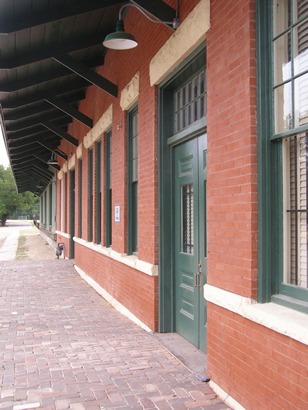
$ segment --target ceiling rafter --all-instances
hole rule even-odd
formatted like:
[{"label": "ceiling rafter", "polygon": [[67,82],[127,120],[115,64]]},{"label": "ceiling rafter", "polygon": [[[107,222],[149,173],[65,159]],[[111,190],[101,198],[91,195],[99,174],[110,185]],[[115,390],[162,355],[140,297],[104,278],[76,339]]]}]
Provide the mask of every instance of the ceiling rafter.
[{"label": "ceiling rafter", "polygon": [[78,140],[60,128],[55,125],[48,122],[43,123],[41,124],[48,129],[61,137],[71,144],[77,147],[78,145]]},{"label": "ceiling rafter", "polygon": [[52,147],[51,147],[46,144],[41,143],[43,142],[37,141],[37,144],[39,144],[43,147],[47,149],[47,150],[64,159],[67,160],[68,156],[68,155],[63,152],[62,150],[58,149],[52,149]]},{"label": "ceiling rafter", "polygon": [[92,128],[93,126],[93,120],[89,117],[73,107],[68,104],[59,98],[55,97],[49,97],[45,99],[48,103],[49,103],[57,108],[66,114],[87,126],[87,127]]},{"label": "ceiling rafter", "polygon": [[53,59],[63,65],[83,78],[89,82],[105,91],[112,96],[117,97],[118,93],[118,89],[117,85],[113,83],[104,77],[100,75],[83,64],[77,61],[67,54],[58,55],[53,57]]}]

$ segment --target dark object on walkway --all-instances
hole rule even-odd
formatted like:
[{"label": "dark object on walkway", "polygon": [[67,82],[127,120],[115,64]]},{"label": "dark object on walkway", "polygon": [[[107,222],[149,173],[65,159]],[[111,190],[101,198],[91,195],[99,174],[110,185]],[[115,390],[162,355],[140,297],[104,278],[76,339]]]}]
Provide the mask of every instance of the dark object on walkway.
[{"label": "dark object on walkway", "polygon": [[64,247],[64,243],[58,243],[56,249],[56,255],[58,259],[59,259],[59,258],[62,254],[63,251],[63,257],[65,257],[64,251],[65,245]]},{"label": "dark object on walkway", "polygon": [[210,379],[206,374],[202,374],[201,373],[197,374],[198,381],[199,379],[200,381],[208,383],[210,380]]}]

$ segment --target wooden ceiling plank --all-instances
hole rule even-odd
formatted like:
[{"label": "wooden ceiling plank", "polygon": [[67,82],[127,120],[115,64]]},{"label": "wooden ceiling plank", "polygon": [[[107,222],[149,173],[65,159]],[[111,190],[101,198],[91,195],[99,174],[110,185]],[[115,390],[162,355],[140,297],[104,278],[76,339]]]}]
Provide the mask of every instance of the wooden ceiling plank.
[{"label": "wooden ceiling plank", "polygon": [[[53,112],[56,110],[53,108],[51,108],[50,104],[39,100],[38,103],[33,103],[29,109],[29,106],[25,108],[20,108],[16,110],[10,109],[4,109],[3,111],[4,117],[6,122],[19,120],[39,114],[43,114],[45,112]],[[65,101],[68,104],[77,103],[81,100],[85,98],[85,94],[83,90],[74,92],[73,92],[66,96]]]},{"label": "wooden ceiling plank", "polygon": [[[9,93],[31,87],[51,81],[63,78],[68,78],[73,75],[72,71],[68,69],[64,66],[60,66],[57,70],[51,70],[53,71],[48,70],[39,75],[29,77],[19,81],[14,81],[10,84],[6,81],[0,85],[0,92]],[[94,68],[103,65],[102,57],[89,58],[83,61],[83,63],[90,68]]]},{"label": "wooden ceiling plank", "polygon": [[3,101],[2,104],[2,109],[4,110],[9,109],[13,109],[38,102],[39,101],[43,100],[50,95],[62,95],[75,92],[79,90],[80,91],[86,88],[88,84],[84,79],[76,77],[78,78],[74,81],[68,82],[64,85],[59,86],[51,88],[42,92],[37,92],[30,95],[26,97],[20,98],[16,98],[11,100]]},{"label": "wooden ceiling plank", "polygon": [[6,60],[2,58],[0,61],[0,69],[11,69],[34,63],[51,58],[55,55],[59,54],[63,54],[89,48],[95,46],[99,46],[103,47],[102,43],[105,37],[109,33],[101,33],[94,36],[84,36],[81,38],[79,37],[71,40],[70,43],[62,45],[57,45],[54,47],[50,47],[27,53],[27,54]]},{"label": "wooden ceiling plank", "polygon": [[49,8],[39,13],[32,13],[28,16],[23,16],[23,18],[16,21],[1,21],[0,27],[0,34],[4,34],[6,35],[11,33],[54,22],[82,14],[105,8],[105,7],[114,6],[123,2],[123,0],[88,0],[86,1],[76,1],[68,5],[64,4],[61,8],[57,7],[53,9]]},{"label": "wooden ceiling plank", "polygon": [[56,120],[60,120],[66,123],[67,124],[71,122],[71,117],[61,111],[56,111],[51,114],[45,115],[33,118],[29,117],[22,121],[15,121],[15,122],[11,124],[6,126],[6,130],[8,134],[8,135],[12,136],[14,132],[16,132],[30,128],[43,122],[53,121]]}]

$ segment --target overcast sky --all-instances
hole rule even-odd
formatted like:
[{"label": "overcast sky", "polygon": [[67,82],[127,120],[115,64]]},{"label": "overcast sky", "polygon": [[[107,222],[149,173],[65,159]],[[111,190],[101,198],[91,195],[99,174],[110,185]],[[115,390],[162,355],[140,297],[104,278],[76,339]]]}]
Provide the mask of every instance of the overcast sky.
[{"label": "overcast sky", "polygon": [[3,138],[1,128],[0,129],[0,164],[4,166],[6,169],[9,165],[9,162]]}]

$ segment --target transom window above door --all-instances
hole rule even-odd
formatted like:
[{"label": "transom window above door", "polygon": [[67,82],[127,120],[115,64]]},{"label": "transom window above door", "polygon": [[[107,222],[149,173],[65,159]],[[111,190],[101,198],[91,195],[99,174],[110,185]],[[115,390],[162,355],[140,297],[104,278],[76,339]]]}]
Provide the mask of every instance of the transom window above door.
[{"label": "transom window above door", "polygon": [[176,134],[207,115],[206,114],[206,71],[204,69],[174,92],[174,130]]}]

